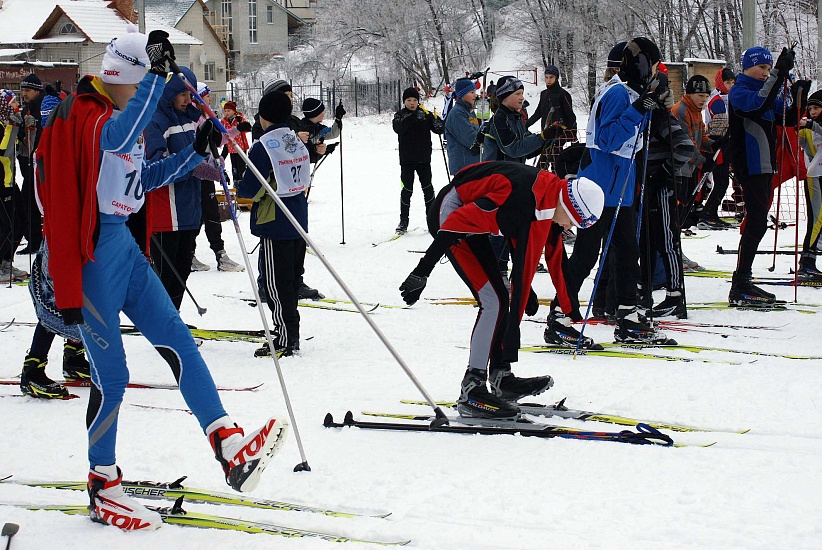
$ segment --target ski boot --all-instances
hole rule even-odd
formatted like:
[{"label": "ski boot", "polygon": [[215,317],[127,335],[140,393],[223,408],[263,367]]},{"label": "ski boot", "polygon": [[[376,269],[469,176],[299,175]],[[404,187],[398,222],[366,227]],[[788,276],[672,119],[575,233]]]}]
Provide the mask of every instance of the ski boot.
[{"label": "ski boot", "polygon": [[244,437],[244,432],[226,416],[210,424],[206,429],[206,433],[216,458],[223,468],[227,484],[239,492],[251,492],[257,487],[261,475],[267,465],[285,443],[288,423],[282,420],[271,418],[259,429]]},{"label": "ski boot", "polygon": [[29,273],[13,266],[11,262],[7,260],[0,261],[0,276],[4,284],[13,281],[22,281],[29,277]]},{"label": "ski boot", "polygon": [[551,376],[543,376],[523,378],[516,377],[511,371],[510,364],[506,364],[500,367],[492,367],[489,372],[488,380],[491,390],[496,397],[508,401],[516,401],[524,397],[538,395],[551,388],[555,384]]},{"label": "ski boot", "polygon": [[224,272],[245,272],[245,267],[235,262],[229,258],[225,250],[221,250],[216,253],[217,265],[217,270]]},{"label": "ski boot", "polygon": [[25,359],[20,381],[20,389],[23,394],[36,398],[55,399],[65,399],[69,398],[69,393],[65,386],[51,379],[46,375],[45,370],[47,363],[47,359],[28,355]]},{"label": "ski boot", "polygon": [[797,277],[799,281],[822,282],[822,272],[816,268],[815,264],[811,263],[800,263]]},{"label": "ski boot", "polygon": [[205,264],[197,259],[196,256],[192,256],[191,269],[192,272],[202,272],[211,270],[209,264]]},{"label": "ski boot", "polygon": [[683,267],[683,271],[688,272],[703,271],[706,269],[696,262],[690,259],[682,253],[682,257]]},{"label": "ski boot", "polygon": [[63,361],[63,376],[68,381],[86,381],[90,380],[90,366],[88,361],[85,356],[85,349],[82,342],[75,342],[67,340],[64,344]]},{"label": "ski boot", "polygon": [[316,301],[321,300],[326,297],[316,289],[312,288],[306,284],[304,282],[300,281],[298,289],[298,299],[303,300],[307,299]]},{"label": "ski boot", "polygon": [[614,332],[615,343],[640,344],[671,345],[677,345],[676,341],[668,338],[665,334],[655,329],[644,317],[641,319],[638,313],[636,307],[619,307],[617,313],[617,322]]},{"label": "ski boot", "polygon": [[[275,351],[277,358],[288,357],[294,355],[294,352],[300,348],[298,343],[296,349],[291,345],[287,345],[283,347],[275,347]],[[259,358],[271,356],[271,351],[268,343],[265,343],[254,352],[254,356]]]},{"label": "ski boot", "polygon": [[407,219],[401,219],[400,223],[398,225],[395,230],[396,234],[400,235],[405,234],[408,230],[409,220]]},{"label": "ski boot", "polygon": [[90,503],[88,507],[90,519],[96,522],[115,526],[125,531],[143,530],[147,531],[159,528],[163,524],[161,515],[157,512],[147,508],[132,497],[125,494],[122,487],[122,471],[115,465],[102,466],[98,465],[89,471],[87,490],[90,498]]},{"label": "ski boot", "polygon": [[749,308],[772,309],[777,306],[775,295],[765,291],[753,284],[750,277],[742,277],[734,273],[732,281],[732,286],[729,295],[729,304],[732,306]]},{"label": "ski boot", "polygon": [[[571,326],[571,319],[558,310],[552,310],[547,319],[547,326],[544,331],[544,341],[549,344],[565,347],[576,348],[578,343],[580,348],[596,350],[603,350],[602,346],[594,343],[593,339],[589,337],[583,337],[580,343],[580,332]],[[603,309],[602,316],[604,317],[605,313]]]},{"label": "ski boot", "polygon": [[684,306],[681,292],[677,290],[667,292],[666,298],[663,301],[652,308],[652,313],[654,318],[658,317],[673,316],[680,317],[684,312]]},{"label": "ski boot", "polygon": [[457,405],[457,410],[460,416],[495,419],[506,419],[515,420],[520,417],[519,407],[489,392],[486,385],[485,372],[468,369],[461,383],[461,390]]}]

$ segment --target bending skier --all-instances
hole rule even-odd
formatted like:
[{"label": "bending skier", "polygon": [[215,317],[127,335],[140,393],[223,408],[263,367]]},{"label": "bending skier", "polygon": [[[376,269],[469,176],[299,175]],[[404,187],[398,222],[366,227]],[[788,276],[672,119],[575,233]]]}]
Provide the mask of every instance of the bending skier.
[{"label": "bending skier", "polygon": [[[442,256],[446,255],[479,304],[479,312],[472,336],[468,368],[462,381],[458,409],[461,415],[494,418],[514,418],[520,412],[514,401],[529,395],[538,395],[554,384],[550,376],[519,378],[511,373],[511,363],[516,362],[520,341],[519,323],[526,310],[531,314],[536,312],[538,301],[531,285],[543,249],[555,283],[568,311],[572,307],[565,291],[561,269],[562,243],[559,231],[553,231],[555,223],[562,228],[592,226],[601,214],[604,200],[601,188],[585,178],[568,181],[534,167],[513,162],[484,162],[467,167],[458,173],[451,184],[441,190],[429,211],[428,224],[434,240],[417,266],[400,286],[403,300],[410,305],[418,300],[434,267]],[[509,296],[498,268],[490,237],[500,233],[508,239],[513,259],[509,316]]]}]

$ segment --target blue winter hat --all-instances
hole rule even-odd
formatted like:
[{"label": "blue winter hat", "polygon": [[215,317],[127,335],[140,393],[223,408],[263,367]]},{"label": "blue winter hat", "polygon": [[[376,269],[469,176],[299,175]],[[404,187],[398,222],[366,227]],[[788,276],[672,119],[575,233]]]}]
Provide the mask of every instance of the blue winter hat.
[{"label": "blue winter hat", "polygon": [[474,81],[468,78],[459,78],[454,84],[454,90],[458,98],[461,98],[477,89]]},{"label": "blue winter hat", "polygon": [[766,64],[773,66],[774,62],[773,57],[771,52],[765,48],[760,46],[754,46],[744,51],[741,57],[742,70],[744,70],[757,65]]},{"label": "blue winter hat", "polygon": [[545,73],[544,71],[545,76],[549,75],[553,75],[558,79],[560,75],[558,67],[554,65],[548,65],[545,69]]}]

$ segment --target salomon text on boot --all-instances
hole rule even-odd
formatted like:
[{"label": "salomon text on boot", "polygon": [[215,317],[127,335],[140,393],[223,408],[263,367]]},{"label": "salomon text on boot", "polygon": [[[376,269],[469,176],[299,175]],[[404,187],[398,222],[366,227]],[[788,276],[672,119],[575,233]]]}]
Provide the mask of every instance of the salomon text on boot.
[{"label": "salomon text on boot", "polygon": [[261,475],[270,461],[277,453],[285,442],[288,426],[287,422],[273,418],[269,419],[263,427],[245,436],[243,431],[226,416],[215,421],[206,428],[206,433],[216,458],[223,468],[227,484],[239,492],[251,492],[257,487]]},{"label": "salomon text on boot", "polygon": [[457,403],[457,410],[460,416],[495,419],[519,419],[520,411],[516,405],[500,398],[488,391],[486,384],[486,372],[468,368],[462,381],[460,396]]}]

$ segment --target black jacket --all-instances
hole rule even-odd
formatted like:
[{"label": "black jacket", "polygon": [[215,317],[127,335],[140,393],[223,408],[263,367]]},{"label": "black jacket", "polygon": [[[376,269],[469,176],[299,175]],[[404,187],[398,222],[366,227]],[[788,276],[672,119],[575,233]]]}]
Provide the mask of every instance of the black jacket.
[{"label": "black jacket", "polygon": [[419,163],[430,163],[432,152],[431,132],[440,135],[444,133],[444,124],[442,120],[431,113],[427,113],[420,107],[413,111],[404,107],[394,115],[392,123],[393,129],[398,135],[400,164]]},{"label": "black jacket", "polygon": [[541,120],[541,130],[552,124],[559,123],[569,129],[576,129],[577,125],[576,118],[572,106],[572,100],[570,94],[557,83],[552,86],[547,88],[541,92],[539,102],[533,115],[527,119],[526,127],[531,127],[537,120]]}]

